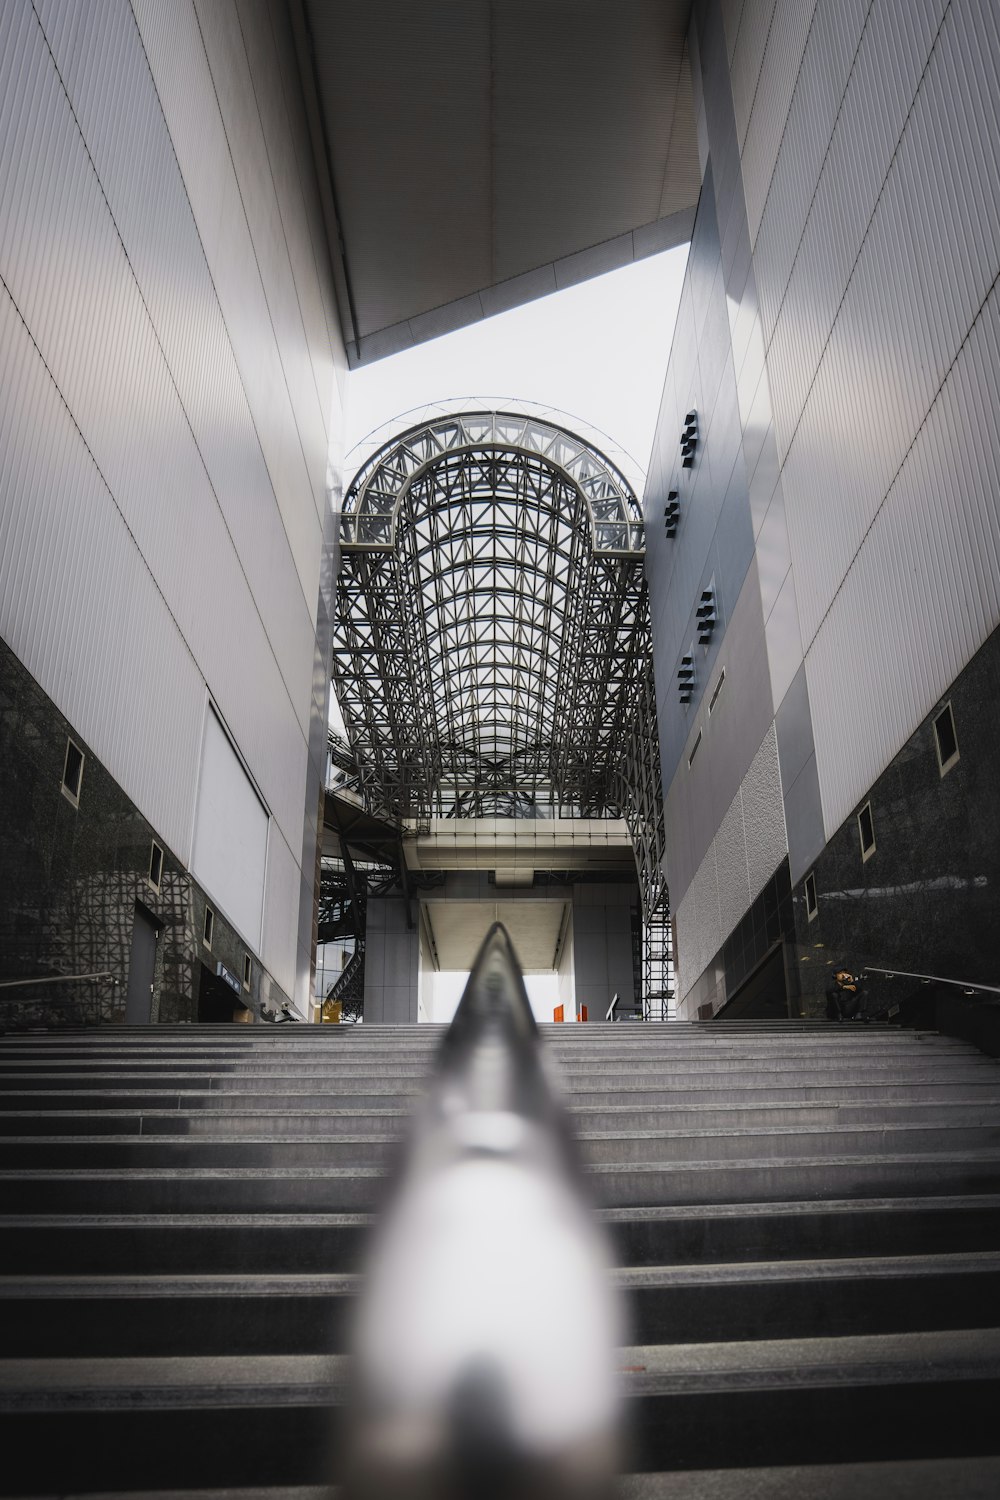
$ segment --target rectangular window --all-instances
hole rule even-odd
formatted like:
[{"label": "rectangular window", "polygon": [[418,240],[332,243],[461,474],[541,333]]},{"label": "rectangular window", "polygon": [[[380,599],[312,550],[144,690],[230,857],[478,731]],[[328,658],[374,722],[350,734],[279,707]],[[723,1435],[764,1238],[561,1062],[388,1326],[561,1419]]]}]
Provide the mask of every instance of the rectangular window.
[{"label": "rectangular window", "polygon": [[933,721],[936,749],[940,774],[942,778],[955,764],[959,758],[959,751],[952,707],[950,701],[935,717]]},{"label": "rectangular window", "polygon": [[818,915],[818,906],[815,877],[814,872],[810,872],[805,879],[804,886],[806,911],[809,922]]},{"label": "rectangular window", "polygon": [[710,699],[709,708],[710,715],[715,707],[720,695],[726,676],[725,670],[723,667]]},{"label": "rectangular window", "polygon": [[870,801],[863,806],[858,815],[858,822],[862,857],[865,861],[875,852],[876,846],[871,806]]},{"label": "rectangular window", "polygon": [[79,802],[85,758],[84,753],[70,737],[67,741],[61,790],[66,797],[75,807],[79,807]]},{"label": "rectangular window", "polygon": [[688,766],[690,768],[701,744],[702,738],[702,731],[699,730],[698,734],[695,740],[688,758]]},{"label": "rectangular window", "polygon": [[203,943],[211,950],[214,930],[214,913],[211,907],[206,907],[203,934]]},{"label": "rectangular window", "polygon": [[153,840],[151,847],[148,872],[148,882],[156,891],[160,889],[162,873],[163,857],[163,849]]},{"label": "rectangular window", "polygon": [[252,968],[252,960],[250,954],[245,954],[243,964],[243,988],[248,991],[251,989]]}]

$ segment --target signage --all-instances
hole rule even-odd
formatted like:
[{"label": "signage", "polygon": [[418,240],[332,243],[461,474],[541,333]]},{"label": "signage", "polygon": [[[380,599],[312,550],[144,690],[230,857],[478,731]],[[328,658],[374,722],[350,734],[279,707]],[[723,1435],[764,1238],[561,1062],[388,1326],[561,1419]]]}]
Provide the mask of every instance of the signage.
[{"label": "signage", "polygon": [[236,975],[229,971],[221,961],[217,963],[216,972],[217,976],[223,980],[238,996],[241,992],[241,985]]}]

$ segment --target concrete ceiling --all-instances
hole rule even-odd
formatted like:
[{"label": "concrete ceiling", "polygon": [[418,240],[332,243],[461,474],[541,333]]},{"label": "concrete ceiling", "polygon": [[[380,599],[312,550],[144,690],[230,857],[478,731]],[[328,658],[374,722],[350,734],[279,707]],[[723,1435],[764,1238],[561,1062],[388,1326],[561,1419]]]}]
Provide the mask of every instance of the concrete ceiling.
[{"label": "concrete ceiling", "polygon": [[430,900],[422,902],[422,913],[432,939],[432,950],[441,971],[469,971],[491,925],[498,920],[506,927],[525,973],[552,972],[557,961],[559,940],[567,912],[566,900],[535,900],[490,901]]},{"label": "concrete ceiling", "polygon": [[690,71],[684,46],[691,0],[353,0],[289,0],[352,363],[370,361],[688,239],[700,182]]}]

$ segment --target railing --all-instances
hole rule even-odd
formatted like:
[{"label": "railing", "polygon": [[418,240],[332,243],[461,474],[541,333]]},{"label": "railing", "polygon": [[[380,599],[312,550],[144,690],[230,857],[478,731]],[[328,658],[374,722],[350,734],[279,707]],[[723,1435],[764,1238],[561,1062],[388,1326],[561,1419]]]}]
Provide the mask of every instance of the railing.
[{"label": "railing", "polygon": [[543,1495],[549,1500],[582,1500],[609,1493],[617,1458],[617,1347],[624,1339],[607,1247],[587,1200],[567,1115],[552,1091],[542,1042],[510,939],[496,923],[481,948],[417,1110],[408,1152],[373,1247],[356,1323],[348,1494],[409,1499],[444,1494],[507,1500]]},{"label": "railing", "polygon": [[977,982],[951,979],[941,976],[880,968],[870,965],[864,965],[864,974],[878,974],[890,980],[900,978],[917,980],[923,984],[932,983],[958,988],[967,996],[982,994],[1000,995],[1000,987],[987,985]]},{"label": "railing", "polygon": [[[0,1005],[3,1015],[3,1024],[18,1029],[95,1024],[111,1020],[114,1012],[118,980],[113,971],[95,971],[81,974],[55,974],[21,979],[0,981]],[[50,987],[72,984],[94,986],[104,982],[108,985],[108,995],[92,992],[87,1002],[79,995],[52,995],[48,993]],[[15,994],[11,991],[30,991],[27,995]],[[106,1007],[102,1002],[106,999],[110,1002]]]}]

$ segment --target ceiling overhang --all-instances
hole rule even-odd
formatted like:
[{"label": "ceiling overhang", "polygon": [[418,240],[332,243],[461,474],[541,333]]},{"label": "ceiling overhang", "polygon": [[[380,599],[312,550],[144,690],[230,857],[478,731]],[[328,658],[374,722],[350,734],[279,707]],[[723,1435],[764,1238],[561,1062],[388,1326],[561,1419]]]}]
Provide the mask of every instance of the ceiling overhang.
[{"label": "ceiling overhang", "polygon": [[700,180],[691,77],[685,46],[690,0],[633,0],[615,7],[601,0],[356,0],[289,0],[351,365],[374,360],[690,239]]}]

